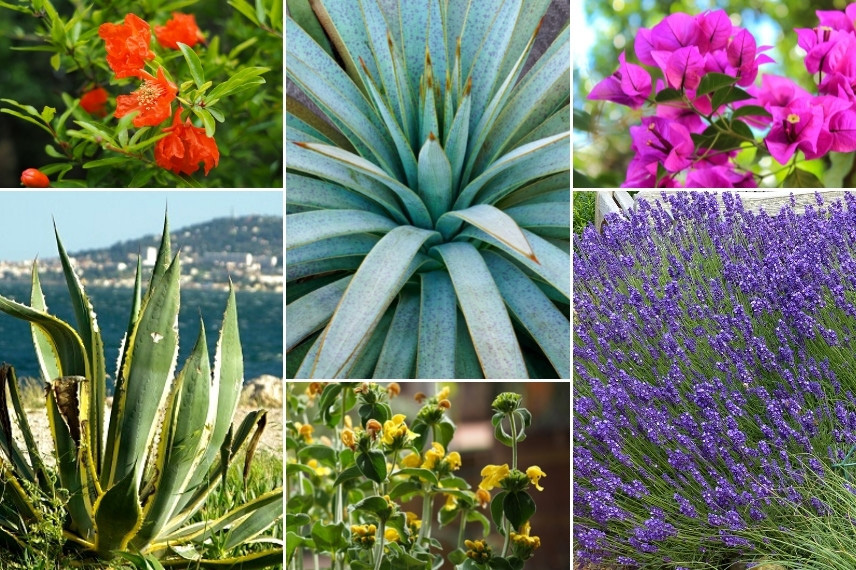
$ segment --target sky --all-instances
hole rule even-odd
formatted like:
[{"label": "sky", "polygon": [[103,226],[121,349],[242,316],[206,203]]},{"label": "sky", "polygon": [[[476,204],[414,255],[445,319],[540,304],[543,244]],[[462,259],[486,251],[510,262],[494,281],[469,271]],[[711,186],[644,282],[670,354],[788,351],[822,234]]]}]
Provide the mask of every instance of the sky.
[{"label": "sky", "polygon": [[82,250],[107,247],[117,242],[160,233],[163,227],[165,209],[168,208],[169,224],[172,230],[222,217],[256,214],[283,216],[283,190],[265,191],[232,190],[226,191],[135,191],[121,190],[99,191],[39,191],[27,190],[11,191],[1,190],[0,195],[0,261],[18,261],[57,257],[57,250],[53,227],[54,220],[66,250],[71,253]]}]

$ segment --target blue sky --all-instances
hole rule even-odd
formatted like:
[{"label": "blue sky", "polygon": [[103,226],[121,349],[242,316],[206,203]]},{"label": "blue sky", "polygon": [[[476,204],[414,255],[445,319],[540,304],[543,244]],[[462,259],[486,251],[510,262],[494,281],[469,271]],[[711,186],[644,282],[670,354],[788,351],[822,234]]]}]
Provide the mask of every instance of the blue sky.
[{"label": "blue sky", "polygon": [[252,191],[242,190],[220,191],[132,191],[124,190],[102,191],[4,191],[0,192],[0,261],[16,261],[56,257],[57,253],[52,220],[55,220],[65,248],[69,252],[109,246],[117,242],[161,232],[165,208],[168,207],[170,228],[177,229],[216,218],[247,214],[283,215],[283,191]]}]

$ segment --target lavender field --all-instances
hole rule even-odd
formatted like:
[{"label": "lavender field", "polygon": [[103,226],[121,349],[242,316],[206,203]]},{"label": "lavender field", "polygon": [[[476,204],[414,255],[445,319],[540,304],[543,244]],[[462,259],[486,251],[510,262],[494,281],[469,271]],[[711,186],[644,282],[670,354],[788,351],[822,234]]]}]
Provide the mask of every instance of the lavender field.
[{"label": "lavender field", "polygon": [[737,562],[783,568],[856,569],[856,488],[851,485],[856,452],[856,197],[847,194],[842,202],[818,203],[799,215],[787,208],[776,216],[745,211],[738,198],[695,192],[666,197],[667,205],[642,203],[628,220],[613,218],[600,234],[590,226],[574,241],[574,386],[573,473],[574,549],[577,562],[622,564],[629,568],[724,569]]}]

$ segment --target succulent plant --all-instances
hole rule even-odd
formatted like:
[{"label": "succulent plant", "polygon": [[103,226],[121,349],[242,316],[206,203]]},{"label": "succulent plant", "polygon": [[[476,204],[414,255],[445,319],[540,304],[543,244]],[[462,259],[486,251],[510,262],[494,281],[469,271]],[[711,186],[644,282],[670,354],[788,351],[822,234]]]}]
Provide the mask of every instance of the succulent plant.
[{"label": "succulent plant", "polygon": [[298,99],[287,99],[286,258],[288,375],[303,378],[525,378],[531,376],[570,378],[570,187],[569,32],[566,26],[526,74],[522,72],[550,0],[430,0],[383,2],[376,0],[313,0],[300,10],[296,1],[287,23],[287,77],[323,115],[323,119]]},{"label": "succulent plant", "polygon": [[[29,307],[0,295],[0,311],[31,323],[34,346],[43,377],[48,379],[45,395],[58,476],[55,483],[38,450],[20,402],[14,368],[3,364],[0,372],[0,546],[15,548],[29,524],[42,518],[42,506],[31,491],[35,489],[64,497],[67,520],[63,535],[83,551],[108,559],[118,552],[134,552],[204,568],[234,564],[243,568],[265,568],[282,560],[282,547],[226,560],[201,560],[197,546],[228,529],[227,546],[232,547],[261,533],[282,516],[282,489],[275,489],[249,501],[216,520],[189,522],[224,477],[235,454],[247,442],[246,462],[252,461],[256,439],[265,425],[266,411],[252,411],[236,429],[232,424],[243,379],[243,364],[234,291],[230,290],[212,369],[203,328],[183,368],[177,374],[180,260],[172,255],[167,224],[147,291],[142,297],[139,261],[127,333],[121,347],[109,425],[104,434],[106,379],[104,348],[95,313],[57,235],[58,248],[77,323],[77,329],[48,313],[35,264]],[[26,446],[21,450],[12,437],[12,417],[21,428]]]}]

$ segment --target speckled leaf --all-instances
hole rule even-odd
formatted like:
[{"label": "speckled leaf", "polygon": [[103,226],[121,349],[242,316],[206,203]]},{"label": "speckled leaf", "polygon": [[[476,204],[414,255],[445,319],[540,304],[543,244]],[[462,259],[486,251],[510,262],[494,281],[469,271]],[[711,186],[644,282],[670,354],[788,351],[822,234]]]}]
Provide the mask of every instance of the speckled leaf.
[{"label": "speckled leaf", "polygon": [[456,300],[454,288],[447,272],[443,271],[435,271],[421,274],[421,301],[418,334],[419,338],[415,378],[427,378],[448,379],[455,378],[456,318]]}]

